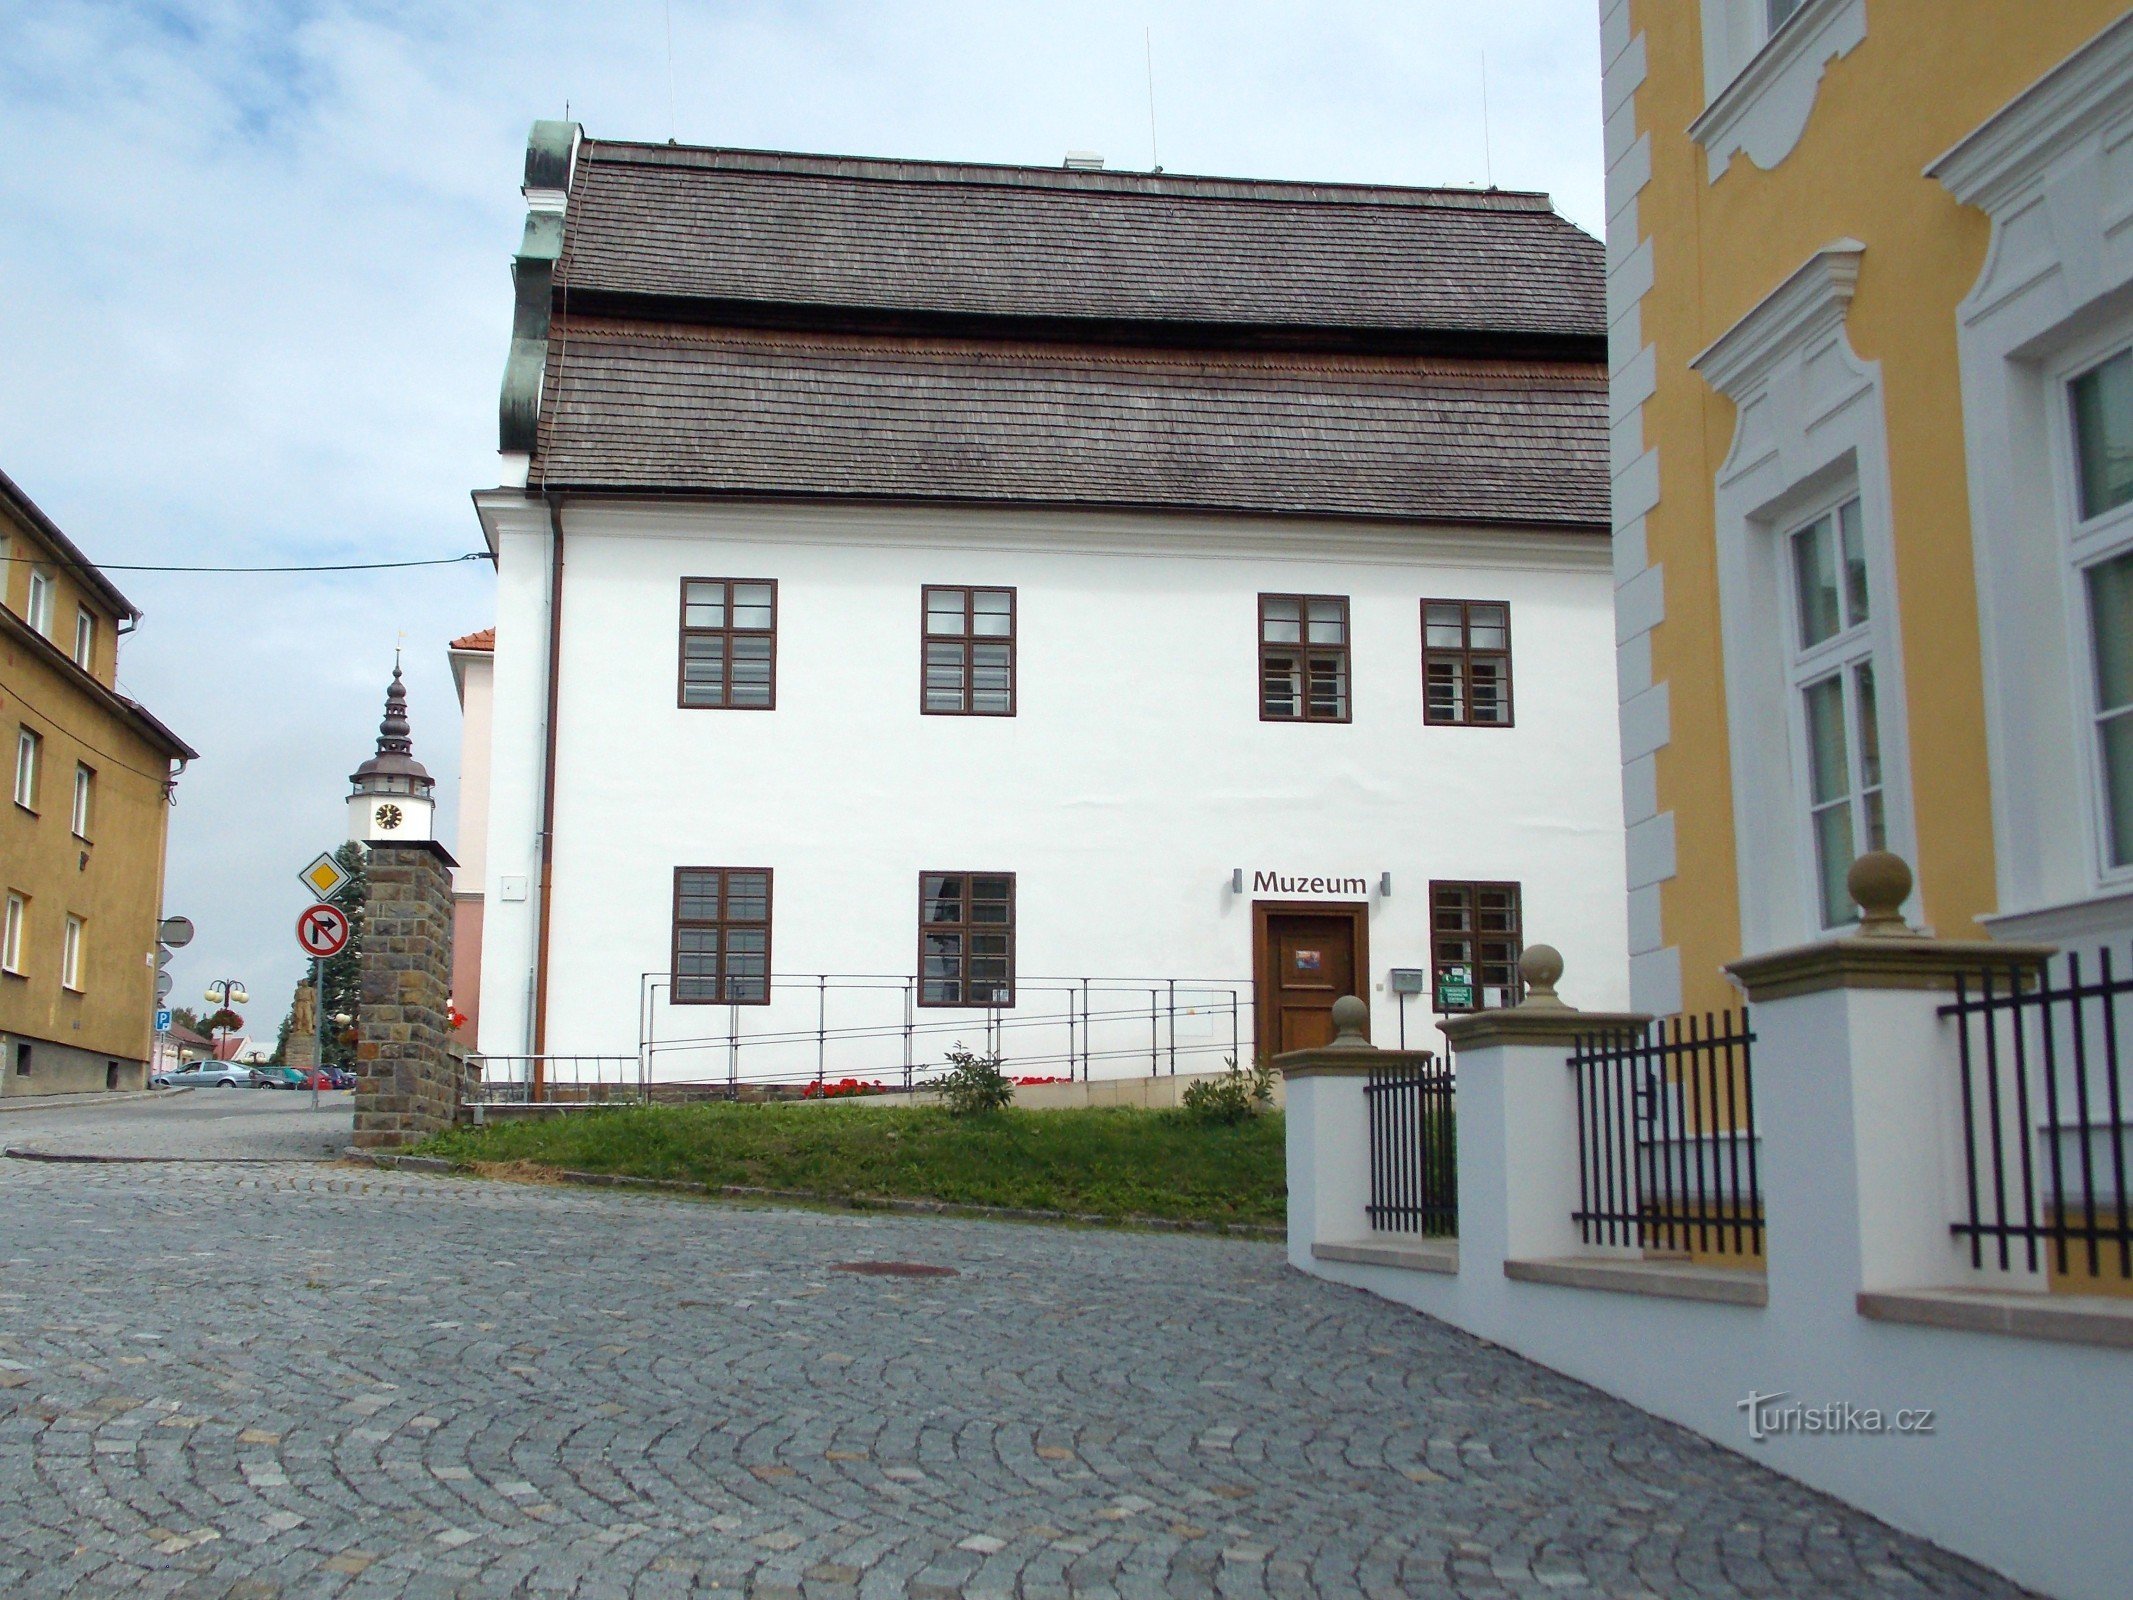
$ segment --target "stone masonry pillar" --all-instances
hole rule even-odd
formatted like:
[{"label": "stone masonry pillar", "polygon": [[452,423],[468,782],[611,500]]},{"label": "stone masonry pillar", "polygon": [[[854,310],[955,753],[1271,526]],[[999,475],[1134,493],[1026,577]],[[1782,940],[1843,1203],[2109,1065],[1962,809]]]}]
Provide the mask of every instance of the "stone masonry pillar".
[{"label": "stone masonry pillar", "polygon": [[365,912],[360,991],[353,1144],[358,1149],[407,1145],[452,1126],[459,1096],[461,1066],[449,1053],[453,907],[450,872],[454,859],[434,841],[369,844],[369,895]]}]

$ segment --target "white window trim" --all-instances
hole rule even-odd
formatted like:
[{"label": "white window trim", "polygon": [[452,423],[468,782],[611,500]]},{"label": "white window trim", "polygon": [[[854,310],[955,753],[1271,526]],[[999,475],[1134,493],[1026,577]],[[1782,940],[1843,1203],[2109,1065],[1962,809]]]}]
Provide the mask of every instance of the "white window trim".
[{"label": "white window trim", "polygon": [[74,662],[85,670],[93,670],[96,627],[96,616],[87,606],[77,606],[77,614],[73,654]]},{"label": "white window trim", "polygon": [[21,964],[22,952],[26,940],[27,896],[11,891],[6,896],[4,918],[0,923],[0,970],[16,976],[24,975]]},{"label": "white window trim", "polygon": [[14,768],[13,801],[26,810],[35,811],[42,764],[42,737],[28,727],[19,727]]},{"label": "white window trim", "polygon": [[[2072,567],[2072,459],[2064,380],[2133,333],[2133,15],[2112,23],[1926,169],[1960,202],[1986,211],[1994,226],[1985,264],[1956,315],[1981,636],[1998,910],[1987,922],[1997,935],[2027,939],[2079,937],[2133,928],[2133,880],[2107,872],[2091,727],[2088,629]],[[2056,539],[2037,539],[2037,506],[2055,506]]]},{"label": "white window trim", "polygon": [[25,619],[34,630],[47,638],[51,637],[53,604],[56,587],[55,580],[48,574],[33,567],[29,575]]},{"label": "white window trim", "polygon": [[65,918],[61,968],[62,987],[70,992],[78,994],[85,992],[82,980],[82,968],[85,938],[85,921],[77,915],[70,914]]},{"label": "white window trim", "polygon": [[[1822,920],[1820,864],[1813,823],[1811,734],[1806,714],[1805,690],[1833,676],[1839,678],[1846,751],[1846,800],[1857,854],[1871,847],[1863,821],[1861,752],[1855,708],[1855,668],[1871,664],[1875,674],[1877,713],[1884,665],[1877,651],[1874,621],[1881,600],[1869,571],[1868,620],[1842,629],[1811,647],[1800,645],[1803,629],[1793,550],[1794,537],[1825,516],[1836,519],[1841,508],[1860,499],[1849,477],[1840,486],[1771,528],[1782,599],[1783,644],[1792,760],[1800,791],[1799,815],[1794,827],[1806,829],[1800,859],[1806,871],[1801,900],[1819,933],[1837,931],[1856,925],[1855,916],[1832,922]],[[1881,791],[1886,806],[1886,763]],[[1842,562],[1840,525],[1837,555]]]},{"label": "white window trim", "polygon": [[1828,63],[1850,53],[1866,36],[1866,0],[1808,0],[1773,36],[1767,32],[1765,0],[1701,0],[1707,106],[1687,131],[1706,150],[1708,182],[1717,182],[1736,153],[1745,152],[1757,167],[1768,170],[1783,162],[1803,136]]},{"label": "white window trim", "polygon": [[92,821],[94,770],[81,763],[77,763],[71,818],[71,830],[75,837],[85,842],[89,840],[89,828]]},{"label": "white window trim", "polygon": [[[1736,433],[1713,486],[1742,949],[1752,954],[1824,936],[1814,875],[1802,718],[1790,672],[1796,644],[1788,535],[1821,511],[1858,496],[1867,566],[1888,849],[1915,860],[1905,689],[1880,369],[1852,352],[1844,327],[1865,247],[1843,238],[1816,254],[1690,365],[1736,406]],[[1921,919],[1916,890],[1906,915]],[[1768,735],[1779,726],[1792,730],[1782,742]]]}]

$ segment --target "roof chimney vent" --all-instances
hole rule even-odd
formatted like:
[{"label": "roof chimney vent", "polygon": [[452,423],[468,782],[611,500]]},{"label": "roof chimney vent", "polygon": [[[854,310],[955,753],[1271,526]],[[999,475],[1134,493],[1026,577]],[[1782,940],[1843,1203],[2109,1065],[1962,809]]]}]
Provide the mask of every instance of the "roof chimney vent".
[{"label": "roof chimney vent", "polygon": [[1104,170],[1104,159],[1102,155],[1091,151],[1070,150],[1065,155],[1063,165],[1068,170],[1091,171]]}]

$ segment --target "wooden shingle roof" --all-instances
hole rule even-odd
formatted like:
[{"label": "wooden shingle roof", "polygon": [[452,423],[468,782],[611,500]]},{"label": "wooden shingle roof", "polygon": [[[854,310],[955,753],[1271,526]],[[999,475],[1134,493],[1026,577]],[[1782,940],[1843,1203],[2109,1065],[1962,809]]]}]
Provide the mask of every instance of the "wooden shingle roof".
[{"label": "wooden shingle roof", "polygon": [[1604,334],[1602,247],[1533,194],[1254,182],[1147,174],[901,162],[587,141],[571,192],[567,277],[584,310],[590,296],[625,295],[659,300],[1136,324],[1601,338]]},{"label": "wooden shingle roof", "polygon": [[545,323],[529,481],[535,488],[589,492],[1124,507],[1606,529],[1608,484],[1601,247],[1533,195],[1311,185],[783,155],[587,141],[579,143]]}]

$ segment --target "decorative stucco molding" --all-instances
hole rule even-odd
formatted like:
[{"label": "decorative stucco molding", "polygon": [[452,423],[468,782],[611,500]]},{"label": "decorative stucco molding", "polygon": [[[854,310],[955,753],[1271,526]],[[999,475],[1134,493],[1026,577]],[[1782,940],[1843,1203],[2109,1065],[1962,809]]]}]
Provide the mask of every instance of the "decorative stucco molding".
[{"label": "decorative stucco molding", "polygon": [[1794,525],[1855,493],[1862,503],[1873,621],[1890,849],[1912,850],[1907,724],[1880,369],[1852,351],[1844,327],[1864,261],[1865,246],[1844,237],[1819,250],[1689,365],[1736,405],[1735,437],[1713,483],[1728,734],[1734,807],[1742,950],[1754,954],[1819,936],[1822,931],[1811,893],[1811,848],[1802,828],[1805,758],[1787,685],[1783,537]]},{"label": "decorative stucco molding", "polygon": [[[1716,95],[1687,131],[1706,150],[1709,181],[1716,182],[1726,171],[1735,152],[1744,152],[1765,171],[1781,163],[1803,136],[1827,64],[1854,50],[1866,34],[1866,0],[1808,0]],[[1706,3],[1707,27],[1712,7]]]},{"label": "decorative stucco molding", "polygon": [[1855,239],[1843,238],[1817,252],[1740,321],[1690,362],[1690,367],[1739,405],[1752,389],[1766,382],[1779,361],[1788,353],[1805,349],[1840,331],[1855,292],[1865,247]]},{"label": "decorative stucco molding", "polygon": [[2128,84],[2133,81],[2133,12],[2105,30],[1931,164],[1925,174],[1940,181],[1957,200],[1999,217],[2038,183],[2051,163],[2083,140],[2126,118]]},{"label": "decorative stucco molding", "polygon": [[1659,501],[1659,452],[1644,441],[1644,406],[1658,388],[1655,351],[1642,334],[1642,302],[1653,286],[1651,242],[1640,237],[1639,200],[1652,174],[1651,138],[1636,129],[1636,93],[1648,75],[1645,35],[1632,32],[1628,0],[1600,0],[1606,183],[1612,494],[1616,580],[1617,664],[1624,823],[1644,844],[1626,878],[1632,992],[1638,1007],[1670,1014],[1682,1005],[1678,950],[1664,945],[1659,884],[1675,875],[1673,818],[1658,811],[1655,757],[1670,739],[1670,702],[1666,683],[1653,681],[1650,633],[1665,615],[1664,572],[1647,560],[1645,519]]},{"label": "decorative stucco molding", "polygon": [[1979,278],[1957,311],[1965,447],[1980,626],[1998,913],[1986,921],[1996,937],[2118,937],[2133,929],[2133,878],[2104,866],[2093,747],[2082,707],[2088,700],[2082,619],[2069,582],[2075,520],[2063,475],[2065,383],[2084,365],[2133,342],[2133,14],[2109,25],[1926,168],[1956,200],[1984,210],[1993,234]]}]

